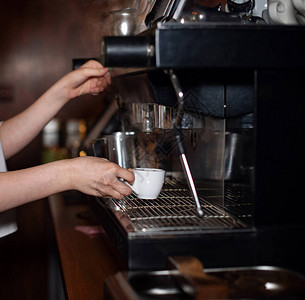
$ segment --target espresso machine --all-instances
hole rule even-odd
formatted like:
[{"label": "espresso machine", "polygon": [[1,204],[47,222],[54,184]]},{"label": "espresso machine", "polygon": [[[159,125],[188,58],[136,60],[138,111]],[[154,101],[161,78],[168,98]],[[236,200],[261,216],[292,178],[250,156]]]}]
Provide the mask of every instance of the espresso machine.
[{"label": "espresso machine", "polygon": [[207,268],[267,265],[289,268],[296,271],[305,272],[304,256],[305,220],[302,208],[302,186],[304,178],[304,156],[301,142],[304,138],[305,54],[304,26],[284,26],[272,25],[242,17],[238,14],[224,14],[214,10],[191,6],[189,1],[154,1],[160,4],[153,7],[147,18],[147,30],[135,36],[111,36],[103,38],[100,61],[111,69],[120,124],[117,130],[106,134],[102,132],[91,143],[93,155],[104,157],[126,168],[144,167],[163,168],[167,173],[162,191],[156,200],[138,199],[134,193],[122,200],[91,198],[90,203],[128,270],[160,270],[168,268],[168,257],[187,255],[199,258]]}]

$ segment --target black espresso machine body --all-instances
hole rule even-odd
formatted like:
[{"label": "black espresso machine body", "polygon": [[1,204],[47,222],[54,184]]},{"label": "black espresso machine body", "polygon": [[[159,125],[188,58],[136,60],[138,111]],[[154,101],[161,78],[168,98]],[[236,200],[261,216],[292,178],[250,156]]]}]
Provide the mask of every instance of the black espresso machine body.
[{"label": "black espresso machine body", "polygon": [[[105,156],[119,163],[123,153],[127,154],[124,167],[158,166],[166,170],[167,176],[163,189],[156,201],[138,199],[134,194],[122,200],[112,199],[91,199],[93,209],[130,270],[167,269],[168,256],[189,255],[198,257],[207,268],[264,265],[273,265],[305,272],[304,258],[305,220],[302,208],[302,185],[304,178],[304,160],[302,142],[304,135],[305,59],[304,26],[276,26],[256,24],[206,23],[205,24],[159,23],[137,37],[107,37],[103,39],[102,62],[106,65],[120,68],[112,70],[114,83],[117,88],[124,130],[108,135],[102,135],[93,142],[94,155]],[[204,213],[204,217],[198,216],[192,193],[189,189],[179,159],[179,153],[175,146],[175,139],[172,134],[178,106],[177,94],[170,77],[170,69],[176,75],[184,95],[184,114],[181,127],[182,139]],[[133,60],[128,60],[124,48],[140,44],[144,50],[137,66]]]}]

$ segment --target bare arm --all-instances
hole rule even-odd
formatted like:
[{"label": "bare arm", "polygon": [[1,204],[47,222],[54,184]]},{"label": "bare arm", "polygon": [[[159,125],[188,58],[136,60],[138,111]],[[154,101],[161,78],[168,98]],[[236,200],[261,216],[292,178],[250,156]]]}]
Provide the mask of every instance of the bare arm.
[{"label": "bare arm", "polygon": [[111,197],[121,199],[132,192],[131,188],[117,178],[122,178],[131,183],[134,179],[133,173],[103,158],[91,157],[80,157],[78,158],[57,161],[31,168],[15,171],[0,173],[0,188],[1,192],[0,211],[2,211],[36,200],[44,198],[52,194],[68,190],[76,190],[93,196],[102,197]]},{"label": "bare arm", "polygon": [[[67,190],[77,190],[90,195],[101,197],[111,197],[120,199],[131,193],[131,189],[117,178],[122,178],[129,182],[133,181],[134,177],[133,173],[105,159],[94,157],[80,157],[78,158],[58,161],[43,165],[21,170],[8,172],[0,172],[0,189],[1,193],[0,212],[38,199],[46,197],[52,194]],[[110,76],[107,69],[103,68],[98,62],[90,61],[79,69],[68,74],[55,84],[32,105],[22,113],[4,122],[0,128],[0,135],[3,149],[6,158],[10,157],[20,150],[36,136],[50,119],[71,99],[86,93],[97,94],[104,90],[107,85],[110,84]]]},{"label": "bare arm", "polygon": [[0,128],[0,135],[4,153],[6,159],[11,157],[23,148],[37,136],[42,129],[56,114],[66,103],[75,97],[89,93],[92,94],[97,94],[104,90],[111,81],[108,69],[103,67],[102,65],[95,61],[89,61],[80,68],[79,69],[69,73],[56,83],[48,90],[35,102],[31,106],[21,113],[10,119],[5,121]]}]

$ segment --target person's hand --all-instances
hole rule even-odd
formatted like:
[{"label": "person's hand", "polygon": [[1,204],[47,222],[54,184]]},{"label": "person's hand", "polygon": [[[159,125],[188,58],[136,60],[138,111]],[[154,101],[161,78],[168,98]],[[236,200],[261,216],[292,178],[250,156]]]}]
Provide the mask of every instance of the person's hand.
[{"label": "person's hand", "polygon": [[111,77],[108,68],[103,67],[99,62],[94,60],[90,60],[83,65],[79,68],[69,73],[60,80],[57,85],[60,92],[65,99],[65,101],[68,101],[79,96],[87,94],[97,95],[98,94],[105,90],[107,86],[111,84]]},{"label": "person's hand", "polygon": [[134,180],[134,174],[114,163],[108,161],[107,159],[94,157],[80,157],[69,160],[72,165],[72,174],[70,178],[74,189],[78,190],[86,194],[99,197],[109,197],[117,199],[121,199],[131,194],[132,190],[131,188],[120,180],[121,179],[125,180],[131,184]]}]

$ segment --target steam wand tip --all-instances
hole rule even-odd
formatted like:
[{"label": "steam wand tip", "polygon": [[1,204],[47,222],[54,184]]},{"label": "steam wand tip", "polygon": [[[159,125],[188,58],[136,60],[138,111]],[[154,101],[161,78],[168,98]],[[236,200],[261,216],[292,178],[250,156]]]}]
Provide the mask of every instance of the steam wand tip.
[{"label": "steam wand tip", "polygon": [[203,217],[204,215],[204,213],[202,209],[198,207],[197,210],[198,213],[200,217]]}]

